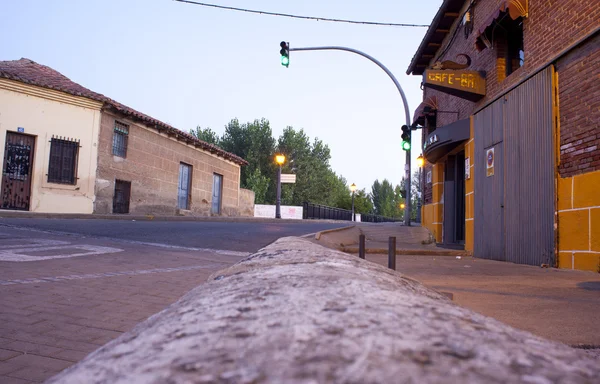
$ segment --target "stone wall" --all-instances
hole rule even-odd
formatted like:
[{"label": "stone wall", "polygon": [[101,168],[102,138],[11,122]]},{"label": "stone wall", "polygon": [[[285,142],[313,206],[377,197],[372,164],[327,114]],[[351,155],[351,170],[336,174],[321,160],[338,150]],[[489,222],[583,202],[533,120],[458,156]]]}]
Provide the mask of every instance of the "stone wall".
[{"label": "stone wall", "polygon": [[[178,211],[177,206],[179,171],[180,163],[192,165],[191,197],[189,214],[210,215],[214,174],[219,174],[223,176],[221,216],[238,216],[240,212],[240,166],[234,163],[162,134],[157,131],[108,111],[102,111],[98,152],[98,171],[96,185],[96,200],[94,206],[94,213],[103,214],[112,213],[115,180],[131,181],[130,214],[175,215]],[[126,158],[113,155],[113,140],[115,121],[127,124],[129,129]]]},{"label": "stone wall", "polygon": [[401,274],[357,257],[324,248],[304,239],[283,238],[233,266],[212,275],[208,282],[191,291],[176,303],[147,320],[48,381],[52,383],[290,383],[298,384],[325,383],[592,383],[600,376],[600,366],[583,352],[559,343],[548,341],[453,304],[442,295]]},{"label": "stone wall", "polygon": [[255,202],[255,194],[253,191],[246,189],[240,189],[239,202],[239,216],[252,217],[254,216]]}]

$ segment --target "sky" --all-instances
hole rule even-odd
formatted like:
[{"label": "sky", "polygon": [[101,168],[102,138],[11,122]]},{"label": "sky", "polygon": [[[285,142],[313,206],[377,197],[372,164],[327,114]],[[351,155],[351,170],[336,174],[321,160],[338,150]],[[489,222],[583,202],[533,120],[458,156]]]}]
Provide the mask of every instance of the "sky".
[{"label": "sky", "polygon": [[[291,52],[289,68],[280,65],[279,44],[284,39],[292,48],[331,45],[349,47],[363,51],[379,60],[395,75],[407,96],[411,119],[422,99],[421,76],[406,76],[406,70],[427,29],[415,28],[357,25],[259,15],[204,7],[167,0],[1,0],[3,20],[0,24],[0,60],[17,60],[24,57],[54,68],[75,82],[185,131],[198,126],[209,127],[221,135],[230,119],[237,118],[241,123],[263,118],[269,119],[274,137],[278,138],[286,126],[303,129],[313,140],[316,136],[331,148],[331,169],[369,193],[373,181],[387,179],[397,185],[404,174],[405,153],[401,148],[401,127],[406,121],[402,100],[391,79],[375,64],[356,54],[339,51]],[[219,5],[310,16],[395,23],[430,24],[443,0],[370,0],[299,0],[287,1],[261,0],[204,0]],[[420,132],[413,132],[413,162],[420,153]]]}]

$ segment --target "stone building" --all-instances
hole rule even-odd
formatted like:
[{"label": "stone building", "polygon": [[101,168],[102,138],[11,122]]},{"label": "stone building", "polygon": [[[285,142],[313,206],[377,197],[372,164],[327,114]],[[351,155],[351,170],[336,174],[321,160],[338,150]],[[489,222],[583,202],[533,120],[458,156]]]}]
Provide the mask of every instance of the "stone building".
[{"label": "stone building", "polygon": [[240,167],[246,165],[246,161],[237,156],[198,139],[173,127],[75,83],[55,70],[26,59],[16,61],[0,62],[0,147],[4,148],[2,187],[0,208],[28,210],[39,212],[74,213],[171,215],[175,214],[245,216],[253,216],[254,193],[240,188]]},{"label": "stone building", "polygon": [[422,127],[423,151],[426,162],[422,180],[424,190],[423,223],[430,229],[441,246],[464,248],[478,257],[521,263],[600,271],[600,102],[600,5],[586,0],[482,0],[476,1],[444,0],[411,62],[406,73],[423,76],[423,102],[415,112],[413,126]]}]

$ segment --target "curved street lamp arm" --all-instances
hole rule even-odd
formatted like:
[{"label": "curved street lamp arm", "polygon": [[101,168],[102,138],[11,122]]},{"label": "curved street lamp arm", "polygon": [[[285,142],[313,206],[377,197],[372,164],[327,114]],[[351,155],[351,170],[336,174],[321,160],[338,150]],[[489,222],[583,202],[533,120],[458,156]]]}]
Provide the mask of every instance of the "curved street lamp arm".
[{"label": "curved street lamp arm", "polygon": [[[361,51],[352,48],[337,46],[324,46],[322,47],[289,48],[289,51],[307,51],[330,50],[338,50],[351,52],[363,56],[379,66],[392,80],[400,93],[403,103],[405,112],[406,124],[409,128],[411,125],[410,118],[410,114],[406,97],[402,88],[397,80],[390,70],[379,61],[373,57]],[[410,172],[411,152],[409,149],[406,153],[405,183],[406,189],[406,200],[404,221],[405,225],[410,226],[411,200],[411,176]]]}]

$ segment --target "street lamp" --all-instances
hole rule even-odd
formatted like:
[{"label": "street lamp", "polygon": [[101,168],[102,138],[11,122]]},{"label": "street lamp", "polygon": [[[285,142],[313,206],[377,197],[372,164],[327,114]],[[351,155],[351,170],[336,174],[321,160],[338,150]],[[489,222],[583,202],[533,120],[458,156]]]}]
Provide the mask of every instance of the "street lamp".
[{"label": "street lamp", "polygon": [[281,201],[281,174],[282,166],[285,162],[286,157],[282,154],[277,154],[275,157],[275,162],[279,165],[277,179],[277,186],[276,209],[276,218],[280,219],[281,217],[280,209]]},{"label": "street lamp", "polygon": [[419,183],[419,189],[420,195],[417,201],[417,222],[421,223],[421,210],[423,194],[422,181],[422,176],[421,171],[424,165],[425,160],[422,154],[417,158],[417,165],[419,169],[419,175],[418,173]]},{"label": "street lamp", "polygon": [[351,184],[350,189],[352,193],[352,221],[355,221],[355,212],[354,201],[354,197],[355,191],[357,188],[356,184],[352,183],[354,184]]}]

